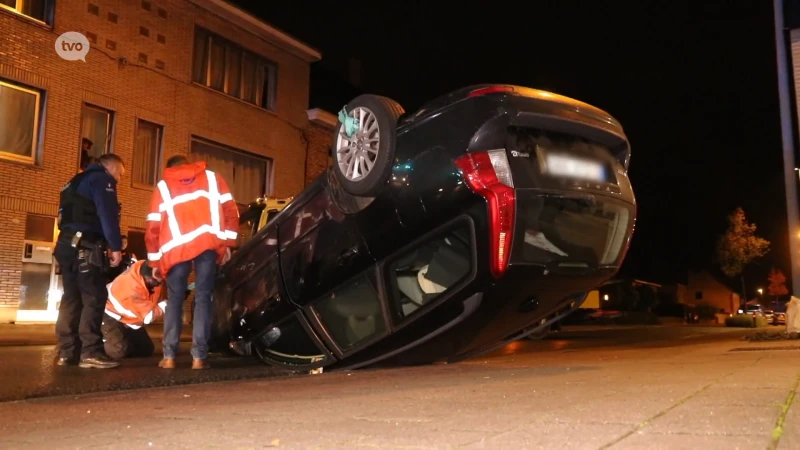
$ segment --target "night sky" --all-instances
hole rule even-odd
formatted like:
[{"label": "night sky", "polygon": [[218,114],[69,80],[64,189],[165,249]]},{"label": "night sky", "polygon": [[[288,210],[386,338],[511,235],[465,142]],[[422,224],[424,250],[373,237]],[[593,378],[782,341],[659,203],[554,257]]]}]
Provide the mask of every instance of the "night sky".
[{"label": "night sky", "polygon": [[725,227],[725,216],[739,204],[773,246],[770,255],[748,273],[750,285],[764,284],[767,271],[774,265],[789,275],[788,244],[784,194],[772,2],[751,0],[690,2],[635,2],[567,1],[463,3],[434,7],[431,2],[379,2],[380,10],[361,3],[313,1],[275,2],[240,0],[234,2],[271,24],[318,48],[331,63],[355,56],[362,62],[362,89],[396,99],[409,111],[448,91],[471,84],[491,82],[516,84],[550,91],[582,100],[608,111],[621,122],[632,144],[631,177],[639,206],[636,233],[621,274],[663,283],[686,282],[688,269],[712,267],[714,243]]}]

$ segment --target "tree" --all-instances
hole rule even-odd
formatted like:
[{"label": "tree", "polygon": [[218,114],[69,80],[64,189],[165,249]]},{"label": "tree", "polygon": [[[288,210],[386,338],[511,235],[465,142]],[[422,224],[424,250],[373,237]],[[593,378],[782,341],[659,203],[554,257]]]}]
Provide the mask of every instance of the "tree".
[{"label": "tree", "polygon": [[777,297],[788,294],[789,292],[785,284],[786,282],[786,278],[784,274],[780,270],[773,268],[770,273],[768,277],[769,284],[767,290],[769,295],[773,296],[773,303],[777,303],[778,299]]},{"label": "tree", "polygon": [[743,272],[746,266],[766,255],[769,250],[770,241],[755,235],[756,225],[747,222],[744,211],[741,207],[737,207],[735,211],[727,217],[729,224],[726,231],[720,238],[717,244],[717,257],[722,273],[731,278],[740,277],[742,288],[742,300],[746,303],[747,296]]}]

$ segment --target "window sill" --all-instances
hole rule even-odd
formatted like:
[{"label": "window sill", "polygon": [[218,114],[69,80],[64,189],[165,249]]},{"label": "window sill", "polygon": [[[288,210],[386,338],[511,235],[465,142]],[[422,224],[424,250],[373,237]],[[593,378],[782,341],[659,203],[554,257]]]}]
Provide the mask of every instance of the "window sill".
[{"label": "window sill", "polygon": [[24,168],[36,170],[44,170],[44,167],[32,160],[28,160],[18,159],[0,154],[0,163],[5,163],[17,166]]},{"label": "window sill", "polygon": [[155,186],[154,185],[142,184],[144,183],[131,182],[131,187],[135,189],[148,191],[152,192],[154,190]]},{"label": "window sill", "polygon": [[15,18],[26,22],[30,24],[38,27],[44,30],[53,31],[54,27],[52,24],[48,24],[38,19],[28,16],[17,11],[4,6],[5,5],[0,5],[0,14],[5,14]]},{"label": "window sill", "polygon": [[199,88],[203,89],[217,95],[234,102],[248,106],[262,112],[270,114],[277,116],[277,112],[273,109],[263,108],[254,104],[232,96],[202,84],[192,81],[192,85]]}]

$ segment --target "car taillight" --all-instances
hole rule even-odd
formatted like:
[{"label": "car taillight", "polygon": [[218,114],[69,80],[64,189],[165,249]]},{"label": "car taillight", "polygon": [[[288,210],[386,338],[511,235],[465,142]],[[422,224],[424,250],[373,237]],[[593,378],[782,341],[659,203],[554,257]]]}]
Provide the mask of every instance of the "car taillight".
[{"label": "car taillight", "polygon": [[504,149],[483,152],[469,153],[457,159],[455,163],[462,173],[465,182],[472,191],[482,196],[486,199],[488,206],[490,238],[490,268],[494,278],[499,278],[505,273],[508,263],[514,226],[515,212],[515,192],[509,163]]},{"label": "car taillight", "polygon": [[513,93],[515,89],[511,86],[490,86],[492,87],[481,88],[471,91],[468,95],[468,97],[473,97],[491,94],[498,93]]}]

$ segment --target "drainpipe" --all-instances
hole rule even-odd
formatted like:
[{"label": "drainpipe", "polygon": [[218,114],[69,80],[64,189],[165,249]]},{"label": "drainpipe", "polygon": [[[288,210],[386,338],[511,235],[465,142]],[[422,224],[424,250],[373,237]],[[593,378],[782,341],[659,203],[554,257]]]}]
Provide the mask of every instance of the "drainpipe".
[{"label": "drainpipe", "polygon": [[800,213],[798,209],[798,178],[800,171],[796,175],[793,135],[793,128],[790,103],[791,95],[788,69],[792,66],[786,63],[790,60],[786,52],[786,31],[784,27],[784,0],[774,0],[775,38],[777,62],[778,86],[782,135],[782,149],[784,165],[784,179],[786,194],[788,227],[791,261],[792,290],[796,293],[800,291],[800,240],[797,235],[800,231]]}]

